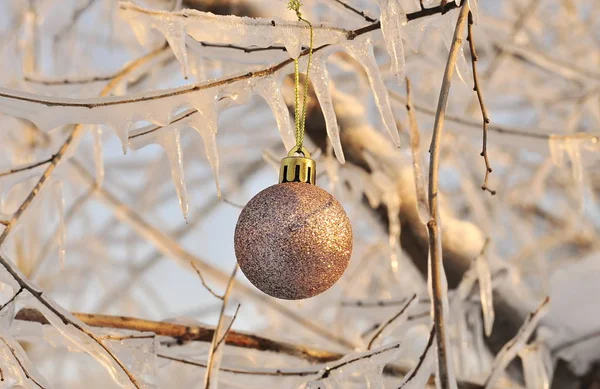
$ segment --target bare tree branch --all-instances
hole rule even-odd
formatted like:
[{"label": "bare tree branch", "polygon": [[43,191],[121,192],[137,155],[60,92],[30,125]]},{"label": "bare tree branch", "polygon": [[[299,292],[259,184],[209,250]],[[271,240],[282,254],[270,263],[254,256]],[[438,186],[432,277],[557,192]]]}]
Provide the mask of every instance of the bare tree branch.
[{"label": "bare tree branch", "polygon": [[449,371],[453,367],[449,365],[446,334],[446,321],[444,309],[444,300],[447,300],[447,283],[442,260],[442,250],[440,224],[441,220],[438,207],[438,181],[442,131],[451,83],[459,51],[462,44],[462,36],[467,19],[469,7],[467,2],[463,2],[457,21],[440,92],[431,143],[430,150],[429,186],[428,191],[429,207],[431,218],[427,224],[429,236],[429,249],[431,281],[433,303],[434,325],[436,335],[438,359],[438,375],[442,389],[448,389],[452,386]]}]

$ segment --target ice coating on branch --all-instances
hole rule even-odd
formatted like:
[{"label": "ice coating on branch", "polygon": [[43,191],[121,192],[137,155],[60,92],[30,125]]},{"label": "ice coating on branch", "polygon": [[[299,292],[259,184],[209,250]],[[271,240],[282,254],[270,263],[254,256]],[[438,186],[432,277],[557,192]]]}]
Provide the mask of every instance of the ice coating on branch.
[{"label": "ice coating on branch", "polygon": [[[2,370],[2,378],[0,385],[3,388],[23,387],[27,389],[38,389],[41,387],[48,387],[45,379],[32,364],[22,346],[12,337],[8,331],[0,327],[0,367]],[[35,380],[39,385],[34,382]]]},{"label": "ice coating on branch", "polygon": [[211,347],[208,357],[208,361],[211,361],[210,372],[206,372],[204,383],[204,387],[207,389],[217,389],[219,385],[218,384],[219,379],[218,377],[221,363],[223,358],[224,348],[224,342],[220,342],[226,334],[227,329],[230,325],[234,317],[228,315],[224,315],[221,325],[217,327],[218,331],[215,331],[213,336],[216,337],[216,344],[214,339],[213,342],[217,347]]},{"label": "ice coating on branch", "polygon": [[519,330],[515,337],[505,344],[497,355],[492,365],[492,372],[487,381],[484,389],[491,389],[495,388],[504,371],[504,370],[517,354],[524,346],[537,326],[539,321],[547,312],[549,308],[549,298],[545,298],[536,310],[529,315]]},{"label": "ice coating on branch", "polygon": [[63,181],[58,180],[54,184],[54,192],[56,207],[58,215],[57,241],[57,245],[59,261],[62,271],[65,265],[66,259],[66,250],[65,246],[66,240],[66,224],[64,218],[65,206],[65,202],[63,190]]},{"label": "ice coating on branch", "polygon": [[310,79],[321,108],[325,120],[327,133],[339,163],[344,164],[345,160],[340,139],[339,130],[337,119],[333,105],[331,94],[329,88],[329,74],[326,65],[326,55],[319,53],[313,57],[312,68],[312,75]]},{"label": "ice coating on branch", "polygon": [[151,26],[155,28],[163,34],[175,56],[182,66],[182,71],[184,78],[188,79],[188,56],[186,46],[186,33],[184,23],[180,20],[170,20],[163,23],[153,23]]},{"label": "ice coating on branch", "polygon": [[[130,138],[130,147],[134,149],[139,149],[151,143],[159,144],[164,148],[171,163],[173,178],[180,201],[182,211],[185,218],[187,214],[187,198],[183,174],[181,147],[179,139],[181,131],[187,128],[191,128],[197,131],[201,136],[203,140],[206,156],[213,172],[218,195],[220,196],[221,192],[219,180],[219,159],[216,141],[216,116],[213,122],[207,122],[206,118],[211,116],[210,114],[205,116],[195,109],[190,109],[185,111],[174,118],[172,124],[164,127],[157,127],[152,125],[143,127],[137,130]],[[175,140],[173,133],[178,132]]]},{"label": "ice coating on branch", "polygon": [[183,158],[183,154],[180,139],[180,133],[178,129],[174,129],[166,133],[165,133],[157,139],[157,143],[162,146],[166,153],[171,169],[171,174],[179,200],[179,204],[184,217],[187,221],[188,209],[188,204],[187,191],[184,177]]},{"label": "ice coating on branch", "polygon": [[294,131],[290,117],[290,113],[281,93],[281,81],[274,77],[269,77],[258,84],[255,91],[267,102],[275,117],[279,133],[286,150],[290,150],[295,144],[295,138]]},{"label": "ice coating on branch", "polygon": [[[241,81],[222,89],[205,87],[205,84],[156,91],[143,94],[134,94],[124,97],[111,97],[83,99],[58,98],[42,96],[0,88],[0,112],[32,121],[41,128],[47,130],[61,125],[74,123],[95,124],[107,124],[112,127],[123,143],[124,151],[129,143],[129,129],[135,122],[148,121],[158,126],[170,127],[173,112],[185,107],[194,107],[199,113],[189,116],[174,118],[174,127],[179,128],[185,124],[196,129],[203,137],[207,156],[215,177],[218,192],[220,193],[220,186],[218,180],[218,158],[216,146],[217,118],[216,101],[218,95],[226,104],[245,103],[248,86]],[[240,93],[229,92],[238,88]],[[143,141],[138,140],[138,144],[143,144]],[[143,132],[138,129],[135,134]],[[151,126],[144,127],[147,131]]]},{"label": "ice coating on branch", "polygon": [[404,83],[404,73],[405,63],[404,50],[402,36],[402,26],[407,23],[406,15],[401,8],[398,0],[379,0],[381,12],[381,28],[386,45],[387,50],[392,60],[391,72],[395,75],[399,84]]},{"label": "ice coating on branch", "polygon": [[91,131],[92,136],[93,140],[93,145],[94,161],[96,177],[96,184],[100,187],[102,187],[104,179],[105,173],[104,166],[103,149],[102,130],[101,126],[97,125],[98,126],[92,126]]},{"label": "ice coating on branch", "polygon": [[584,168],[582,164],[582,152],[591,152],[596,153],[600,151],[600,136],[596,134],[591,134],[578,133],[570,135],[551,135],[548,141],[548,144],[552,160],[556,166],[560,167],[564,166],[565,162],[564,154],[566,154],[570,163],[573,177],[576,185],[576,189],[580,199],[580,212],[583,208],[584,204]]},{"label": "ice coating on branch", "polygon": [[[2,308],[0,311],[0,330],[3,328],[7,329],[10,328],[14,318],[15,312],[15,302],[19,297],[13,298],[18,291],[8,284],[0,281],[0,308]],[[7,302],[12,301],[9,303]]]},{"label": "ice coating on branch", "polygon": [[[448,285],[442,259],[440,254],[440,260],[436,264],[439,275],[439,279],[441,292],[441,303],[442,307],[444,325],[447,329],[450,316],[448,296]],[[433,316],[435,302],[432,277],[432,263],[431,252],[429,252],[428,257],[428,279],[427,277],[428,290],[431,303],[431,312]],[[450,389],[456,389],[456,380],[454,376],[454,367],[451,356],[451,353],[447,352],[446,369],[448,376],[448,381],[450,385]],[[442,232],[441,226],[438,222],[438,231],[437,238],[435,242],[435,250],[441,254],[443,252],[442,247]],[[446,336],[445,343],[445,349],[450,351],[449,336]],[[439,388],[441,384],[439,381],[439,370],[436,375],[436,386]]]},{"label": "ice coating on branch", "polygon": [[[170,33],[176,35],[181,31],[199,41],[207,41],[213,44],[232,44],[249,47],[266,47],[276,45],[284,45],[292,58],[297,58],[300,53],[302,46],[309,47],[309,30],[304,22],[294,21],[287,21],[277,18],[253,18],[230,15],[216,15],[211,13],[188,9],[175,12],[171,12],[145,9],[129,2],[120,2],[120,15],[131,24],[140,42],[144,43],[148,41],[148,26],[161,32],[167,40],[177,38],[169,37]],[[349,33],[343,29],[321,25],[314,25],[314,47],[326,44],[334,44],[346,41]],[[172,25],[177,27],[168,28]]]},{"label": "ice coating on branch", "polygon": [[346,46],[348,53],[360,63],[366,73],[373,92],[375,101],[378,109],[382,117],[383,123],[386,129],[397,147],[400,147],[400,137],[396,126],[395,119],[392,112],[388,93],[374,56],[373,47],[369,38],[358,38]]},{"label": "ice coating on branch", "polygon": [[479,286],[481,303],[484,320],[485,333],[487,337],[491,336],[495,315],[493,304],[493,295],[491,275],[487,259],[485,255],[479,255],[475,261],[475,267],[479,282]]},{"label": "ice coating on branch", "polygon": [[540,342],[534,342],[521,349],[518,354],[522,362],[525,381],[527,389],[550,389],[551,378],[548,370],[548,366],[552,366],[551,356],[546,346]]},{"label": "ice coating on branch", "polygon": [[[74,326],[66,323],[55,312],[59,313],[78,326],[91,334],[91,329],[59,306],[52,302],[48,302],[52,306],[52,310],[36,300],[31,299],[35,306],[44,316],[53,327],[62,335],[65,340],[70,343],[70,347],[76,350],[84,351],[98,361],[108,372],[115,381],[120,387],[127,388],[131,386],[131,381],[123,370],[103,347],[88,335]],[[143,388],[149,387],[142,384]],[[138,383],[143,383],[139,379]]]}]

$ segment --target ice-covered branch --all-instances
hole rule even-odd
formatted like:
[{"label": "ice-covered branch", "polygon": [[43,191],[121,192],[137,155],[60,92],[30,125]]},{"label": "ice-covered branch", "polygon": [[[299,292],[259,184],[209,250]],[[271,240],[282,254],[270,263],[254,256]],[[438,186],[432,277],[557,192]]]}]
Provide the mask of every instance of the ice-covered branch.
[{"label": "ice-covered branch", "polygon": [[[27,280],[5,257],[0,256],[0,264],[19,287],[25,291],[35,299],[40,305],[40,309],[43,309],[43,316],[62,333],[65,338],[78,345],[107,368],[112,373],[115,380],[120,384],[124,385],[125,379],[138,388],[142,387],[140,382],[110,348],[105,345],[101,339],[90,330],[88,326],[64,310],[52,301],[43,295],[41,291]],[[87,338],[92,341],[91,343],[85,339]]]},{"label": "ice-covered branch", "polygon": [[525,346],[531,335],[536,328],[539,321],[545,314],[547,311],[550,300],[547,296],[540,304],[535,311],[531,312],[514,338],[509,341],[496,356],[492,367],[492,371],[485,383],[485,389],[491,389],[495,388],[497,383],[506,367],[512,360],[523,346]]}]

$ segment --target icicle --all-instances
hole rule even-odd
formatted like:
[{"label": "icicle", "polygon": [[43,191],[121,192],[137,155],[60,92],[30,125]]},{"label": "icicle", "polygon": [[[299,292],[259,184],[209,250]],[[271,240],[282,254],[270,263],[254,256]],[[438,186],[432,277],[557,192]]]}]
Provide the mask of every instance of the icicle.
[{"label": "icicle", "polygon": [[416,199],[418,215],[420,220],[424,225],[429,221],[430,215],[422,169],[422,163],[423,161],[420,146],[420,134],[413,106],[408,113],[409,121],[409,135],[411,148],[413,171],[415,186]]},{"label": "icicle", "polygon": [[184,218],[187,224],[188,204],[187,193],[184,176],[183,160],[183,156],[180,138],[180,134],[179,130],[175,129],[165,134],[158,139],[158,142],[164,149],[168,158],[171,168],[171,174],[179,200],[180,207]]},{"label": "icicle", "polygon": [[521,350],[520,350],[518,354],[522,361],[525,381],[527,389],[550,389],[550,378],[546,368],[545,359],[543,354],[549,354],[548,351],[544,345],[538,342],[533,343],[528,345]]},{"label": "icicle", "polygon": [[341,164],[345,164],[345,160],[340,139],[339,130],[336,114],[335,113],[329,88],[329,74],[326,65],[326,56],[322,55],[318,55],[314,57],[312,65],[313,69],[312,74],[311,81],[325,119],[327,134],[335,152],[336,157]]},{"label": "icicle", "polygon": [[121,142],[123,154],[126,156],[129,143],[129,138],[130,128],[132,124],[130,120],[126,121],[125,123],[121,123],[115,120],[110,120],[110,118],[107,122],[108,126],[113,130]]},{"label": "icicle", "polygon": [[563,150],[564,152],[564,138],[559,136],[555,136],[551,135],[548,141],[548,144],[550,152],[551,158],[554,164],[559,167],[564,165]]},{"label": "icicle", "polygon": [[539,321],[545,314],[548,310],[549,298],[545,298],[536,310],[529,315],[513,339],[506,343],[497,355],[492,365],[492,372],[487,381],[484,389],[491,389],[495,388],[505,368],[514,358],[520,349],[524,346],[535,329]]},{"label": "icicle", "polygon": [[407,23],[406,15],[402,10],[397,0],[380,0],[381,16],[381,27],[387,50],[392,60],[392,65],[391,70],[400,85],[404,82],[404,73],[405,63],[403,42],[402,35],[402,26]]},{"label": "icicle", "polygon": [[57,208],[58,216],[57,244],[59,260],[61,270],[64,270],[66,259],[66,250],[65,246],[66,242],[66,226],[64,218],[65,204],[63,189],[63,181],[55,181],[54,187],[55,195],[55,200]]},{"label": "icicle", "polygon": [[400,198],[395,183],[384,173],[376,169],[372,174],[372,180],[374,184],[379,190],[381,194],[381,201],[386,205],[389,223],[389,234],[388,239],[391,256],[390,257],[391,266],[394,273],[398,271],[398,263],[399,251],[398,242],[400,237],[401,229],[399,217],[400,211]]},{"label": "icicle", "polygon": [[[217,44],[235,44],[243,46],[264,47],[280,45],[284,44],[291,58],[297,58],[300,53],[302,46],[308,46],[309,38],[309,32],[304,22],[298,21],[292,22],[276,18],[253,18],[230,15],[220,15],[189,9],[173,12],[152,10],[151,12],[130,2],[119,2],[120,13],[132,26],[138,39],[147,40],[148,32],[140,25],[147,24],[164,34],[169,31],[165,27],[171,23],[181,24],[183,32],[200,42],[205,41]],[[314,24],[313,28],[314,32],[314,46],[318,47],[324,45],[341,43],[347,41],[347,30],[324,25]]]},{"label": "icicle", "polygon": [[481,304],[484,320],[485,332],[486,336],[490,336],[492,331],[495,314],[493,304],[493,293],[492,288],[491,275],[487,260],[484,255],[479,255],[475,261],[475,265],[479,283]]},{"label": "icicle", "polygon": [[96,183],[98,187],[102,187],[104,179],[105,173],[104,169],[103,148],[102,133],[102,129],[99,125],[91,127],[91,132],[93,139],[93,146],[94,158],[96,177]]},{"label": "icicle", "polygon": [[580,201],[580,210],[583,210],[584,202],[584,183],[582,162],[581,158],[580,143],[579,139],[566,138],[565,141],[565,149],[570,161],[573,176],[576,186],[576,190],[578,194]]},{"label": "icicle", "polygon": [[339,174],[339,170],[340,165],[336,161],[333,155],[333,149],[331,144],[327,144],[327,151],[326,156],[324,159],[325,170],[328,178],[329,186],[329,192],[334,193],[336,186],[340,179]]},{"label": "icicle", "polygon": [[280,136],[287,151],[295,145],[295,138],[288,108],[283,98],[281,91],[281,85],[275,78],[271,77],[258,84],[256,91],[267,103],[271,109],[275,117],[277,124]]},{"label": "icicle", "polygon": [[182,71],[185,79],[188,79],[188,58],[185,41],[186,39],[186,35],[184,23],[180,20],[170,20],[165,24],[161,23],[154,25],[165,37],[175,56],[182,66]]},{"label": "icicle", "polygon": [[369,38],[362,39],[358,38],[353,42],[346,46],[348,53],[362,65],[366,73],[373,92],[375,101],[378,109],[382,117],[383,123],[386,129],[397,147],[400,147],[400,137],[396,126],[395,119],[392,112],[388,93],[375,59],[371,42]]},{"label": "icicle", "polygon": [[197,115],[193,115],[190,121],[190,126],[194,128],[202,137],[205,148],[206,157],[212,169],[218,196],[220,199],[222,194],[220,185],[219,174],[219,158],[216,137],[216,131],[212,129],[216,127],[216,122],[207,126],[201,118]]}]

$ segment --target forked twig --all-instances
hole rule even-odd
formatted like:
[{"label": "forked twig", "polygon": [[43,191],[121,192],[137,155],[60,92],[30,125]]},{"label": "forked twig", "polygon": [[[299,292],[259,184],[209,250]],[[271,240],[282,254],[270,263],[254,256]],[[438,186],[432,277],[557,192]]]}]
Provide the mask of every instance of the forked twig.
[{"label": "forked twig", "polygon": [[[220,343],[225,339],[230,329],[229,327],[221,338],[219,338],[220,331],[223,325],[226,306],[234,284],[234,281],[238,268],[237,262],[228,281],[225,292],[222,297],[222,304],[217,325],[215,329],[209,352],[205,377],[205,389],[209,389],[211,386],[211,375]],[[231,323],[232,325],[238,311],[237,309],[235,315]]]}]

